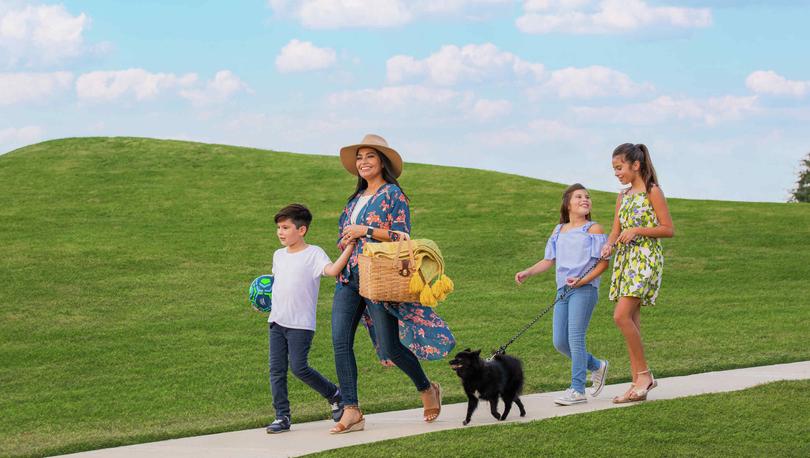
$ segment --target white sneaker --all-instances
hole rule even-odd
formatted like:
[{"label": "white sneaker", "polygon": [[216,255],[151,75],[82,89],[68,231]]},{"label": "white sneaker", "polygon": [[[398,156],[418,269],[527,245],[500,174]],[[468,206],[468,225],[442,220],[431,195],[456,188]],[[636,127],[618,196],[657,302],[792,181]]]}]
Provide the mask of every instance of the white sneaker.
[{"label": "white sneaker", "polygon": [[555,404],[561,405],[568,406],[576,404],[588,402],[584,393],[580,393],[569,387],[561,397],[554,400]]},{"label": "white sneaker", "polygon": [[592,385],[588,393],[593,397],[597,397],[601,392],[605,384],[609,362],[608,360],[603,360],[601,367],[597,370],[592,372],[591,377]]}]

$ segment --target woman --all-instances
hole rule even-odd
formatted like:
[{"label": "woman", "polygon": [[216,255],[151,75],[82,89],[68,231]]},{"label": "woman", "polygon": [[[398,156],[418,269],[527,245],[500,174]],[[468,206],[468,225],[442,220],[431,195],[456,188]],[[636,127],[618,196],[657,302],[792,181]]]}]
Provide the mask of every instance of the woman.
[{"label": "woman", "polygon": [[[340,233],[338,244],[340,249],[354,239],[357,243],[346,267],[338,278],[333,304],[332,319],[332,332],[336,369],[345,410],[338,424],[329,432],[337,434],[363,430],[364,420],[357,397],[357,369],[353,346],[357,325],[363,317],[381,360],[385,363],[396,365],[411,379],[419,392],[424,406],[424,420],[431,423],[438,418],[441,408],[441,389],[438,383],[431,383],[417,359],[440,359],[447,355],[456,343],[446,324],[429,308],[416,303],[394,303],[373,301],[359,295],[358,257],[365,244],[399,240],[395,231],[410,233],[410,215],[408,199],[397,182],[403,167],[401,157],[382,137],[369,134],[361,143],[341,148],[340,155],[343,166],[352,174],[358,176],[357,188],[350,196],[339,220]],[[400,333],[399,322],[404,328]]]}]

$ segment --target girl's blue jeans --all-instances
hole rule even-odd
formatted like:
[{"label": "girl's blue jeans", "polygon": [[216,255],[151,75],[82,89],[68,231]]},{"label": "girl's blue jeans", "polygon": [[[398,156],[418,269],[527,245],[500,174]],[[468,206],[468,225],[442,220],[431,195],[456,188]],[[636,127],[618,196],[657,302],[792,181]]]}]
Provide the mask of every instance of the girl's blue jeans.
[{"label": "girl's blue jeans", "polygon": [[349,284],[337,283],[333,301],[332,316],[332,336],[336,369],[343,405],[358,405],[357,384],[357,368],[353,345],[357,328],[363,312],[366,307],[373,322],[377,341],[384,355],[388,358],[412,380],[417,390],[422,391],[430,387],[430,383],[416,356],[399,341],[398,319],[386,312],[383,306],[367,300],[359,295],[359,280],[356,268],[351,270]]},{"label": "girl's blue jeans", "polygon": [[[585,393],[586,370],[594,371],[600,368],[602,362],[586,351],[586,334],[592,314],[598,299],[598,289],[591,285],[584,285],[569,292],[567,296],[555,304],[553,315],[553,344],[556,349],[572,361],[571,374],[572,378],[571,387],[579,393]],[[564,288],[560,288],[557,292],[557,297],[561,295]]]}]

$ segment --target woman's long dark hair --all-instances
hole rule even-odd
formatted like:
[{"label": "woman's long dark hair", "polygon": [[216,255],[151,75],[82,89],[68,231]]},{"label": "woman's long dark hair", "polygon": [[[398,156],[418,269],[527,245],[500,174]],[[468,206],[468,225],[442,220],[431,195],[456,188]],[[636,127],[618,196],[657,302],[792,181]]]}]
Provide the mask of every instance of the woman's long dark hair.
[{"label": "woman's long dark hair", "polygon": [[[393,169],[393,165],[386,155],[375,149],[374,150],[381,161],[382,167],[382,176],[385,182],[397,185],[400,189],[402,193],[408,201],[410,200],[391,171]],[[348,198],[347,203],[349,202],[362,191],[368,188],[368,182],[360,176],[358,176],[357,186],[354,192]]]},{"label": "woman's long dark hair", "polygon": [[648,193],[653,185],[660,186],[648,149],[645,144],[639,144],[625,143],[617,147],[613,152],[612,157],[622,155],[625,162],[632,164],[638,160],[640,164],[640,172],[645,185],[646,190]]},{"label": "woman's long dark hair", "polygon": [[[567,188],[564,192],[560,212],[560,224],[565,224],[570,222],[569,207],[571,198],[574,192],[578,190],[585,190],[587,193],[587,189],[580,183],[575,183]],[[586,218],[589,222],[591,219],[591,214],[590,212],[586,216]]]}]

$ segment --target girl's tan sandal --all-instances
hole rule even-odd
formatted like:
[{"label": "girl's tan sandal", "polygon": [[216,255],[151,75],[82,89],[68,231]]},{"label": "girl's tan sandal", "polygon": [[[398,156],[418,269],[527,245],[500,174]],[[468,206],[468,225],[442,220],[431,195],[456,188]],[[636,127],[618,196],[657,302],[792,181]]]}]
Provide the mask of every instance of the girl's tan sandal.
[{"label": "girl's tan sandal", "polygon": [[632,384],[629,392],[619,397],[614,398],[613,402],[617,404],[633,402],[645,401],[650,390],[655,389],[658,385],[652,373],[648,370],[637,373],[639,374],[637,375],[650,374],[651,381],[646,388],[640,389]]},{"label": "girl's tan sandal", "polygon": [[342,434],[357,431],[363,431],[365,424],[365,419],[363,415],[358,406],[344,406],[344,415],[346,410],[355,410],[360,412],[360,418],[352,424],[346,425],[339,423],[329,430],[330,434]]},{"label": "girl's tan sandal", "polygon": [[632,389],[629,398],[629,402],[634,402],[643,401],[647,399],[648,393],[658,385],[653,375],[650,370],[646,370],[638,373],[638,375],[649,374],[652,381],[643,389]]},{"label": "girl's tan sandal", "polygon": [[635,384],[634,386],[631,382],[630,388],[627,392],[619,396],[614,397],[612,401],[615,404],[620,404],[632,402],[630,399],[631,399],[632,393],[635,389]]},{"label": "girl's tan sandal", "polygon": [[442,396],[442,392],[440,384],[432,381],[429,389],[433,391],[439,407],[433,408],[425,408],[423,412],[424,421],[428,423],[434,422],[439,416],[441,411]]}]

